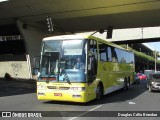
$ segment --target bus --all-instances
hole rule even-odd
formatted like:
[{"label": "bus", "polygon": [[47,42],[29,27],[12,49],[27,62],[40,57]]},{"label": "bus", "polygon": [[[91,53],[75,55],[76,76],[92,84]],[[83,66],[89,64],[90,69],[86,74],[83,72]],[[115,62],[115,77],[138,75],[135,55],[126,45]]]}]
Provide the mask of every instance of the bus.
[{"label": "bus", "polygon": [[45,100],[62,101],[79,102],[83,103],[88,102],[94,99],[100,100],[102,96],[112,92],[123,88],[128,89],[130,85],[134,82],[135,62],[133,53],[117,45],[102,39],[93,36],[77,35],[64,35],[60,36],[47,37],[43,39],[42,44],[40,60],[40,68],[38,73],[37,88],[37,94],[38,100]]}]

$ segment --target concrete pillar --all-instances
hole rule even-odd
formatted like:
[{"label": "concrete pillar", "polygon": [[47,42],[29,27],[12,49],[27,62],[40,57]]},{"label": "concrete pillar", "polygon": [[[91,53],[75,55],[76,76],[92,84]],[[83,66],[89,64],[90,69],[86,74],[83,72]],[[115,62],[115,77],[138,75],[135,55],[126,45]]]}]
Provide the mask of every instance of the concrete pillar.
[{"label": "concrete pillar", "polygon": [[39,26],[37,25],[33,25],[25,24],[22,22],[18,20],[17,23],[17,25],[22,36],[24,40],[26,52],[27,55],[26,55],[28,62],[29,67],[30,71],[32,69],[33,61],[33,57],[39,55],[40,55],[40,51],[42,39],[45,37],[46,37],[47,34],[45,33],[46,31],[45,32],[40,29],[40,24]]}]

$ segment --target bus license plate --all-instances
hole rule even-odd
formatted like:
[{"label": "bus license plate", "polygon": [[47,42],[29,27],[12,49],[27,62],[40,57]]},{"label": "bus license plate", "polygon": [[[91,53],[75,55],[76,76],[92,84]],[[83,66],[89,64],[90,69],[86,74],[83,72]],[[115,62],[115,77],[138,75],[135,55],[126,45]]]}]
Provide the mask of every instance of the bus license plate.
[{"label": "bus license plate", "polygon": [[54,93],[54,96],[62,96],[62,93]]}]

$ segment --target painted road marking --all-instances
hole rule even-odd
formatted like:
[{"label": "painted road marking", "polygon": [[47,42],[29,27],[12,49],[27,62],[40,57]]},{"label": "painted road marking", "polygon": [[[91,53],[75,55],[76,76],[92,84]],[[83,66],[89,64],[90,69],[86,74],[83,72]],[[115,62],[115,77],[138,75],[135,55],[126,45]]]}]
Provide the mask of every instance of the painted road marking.
[{"label": "painted road marking", "polygon": [[94,110],[99,108],[103,105],[100,105],[87,111],[77,116],[70,119],[68,120],[72,120],[77,118],[81,116],[90,112],[90,111],[94,111]]}]

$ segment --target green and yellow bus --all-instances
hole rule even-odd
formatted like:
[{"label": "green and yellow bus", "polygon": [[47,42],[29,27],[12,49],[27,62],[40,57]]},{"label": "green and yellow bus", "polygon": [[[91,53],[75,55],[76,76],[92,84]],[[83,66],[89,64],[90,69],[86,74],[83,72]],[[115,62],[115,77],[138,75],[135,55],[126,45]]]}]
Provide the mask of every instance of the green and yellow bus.
[{"label": "green and yellow bus", "polygon": [[135,64],[134,57],[133,53],[117,45],[107,41],[98,38],[93,36],[71,35],[61,35],[63,36],[58,36],[43,38],[42,45],[40,61],[40,69],[38,74],[37,89],[37,94],[38,100],[46,100],[63,101],[82,102],[87,102],[95,99],[99,100],[103,95],[107,94],[122,88],[127,89],[134,81],[134,73],[135,69],[134,64]]}]

